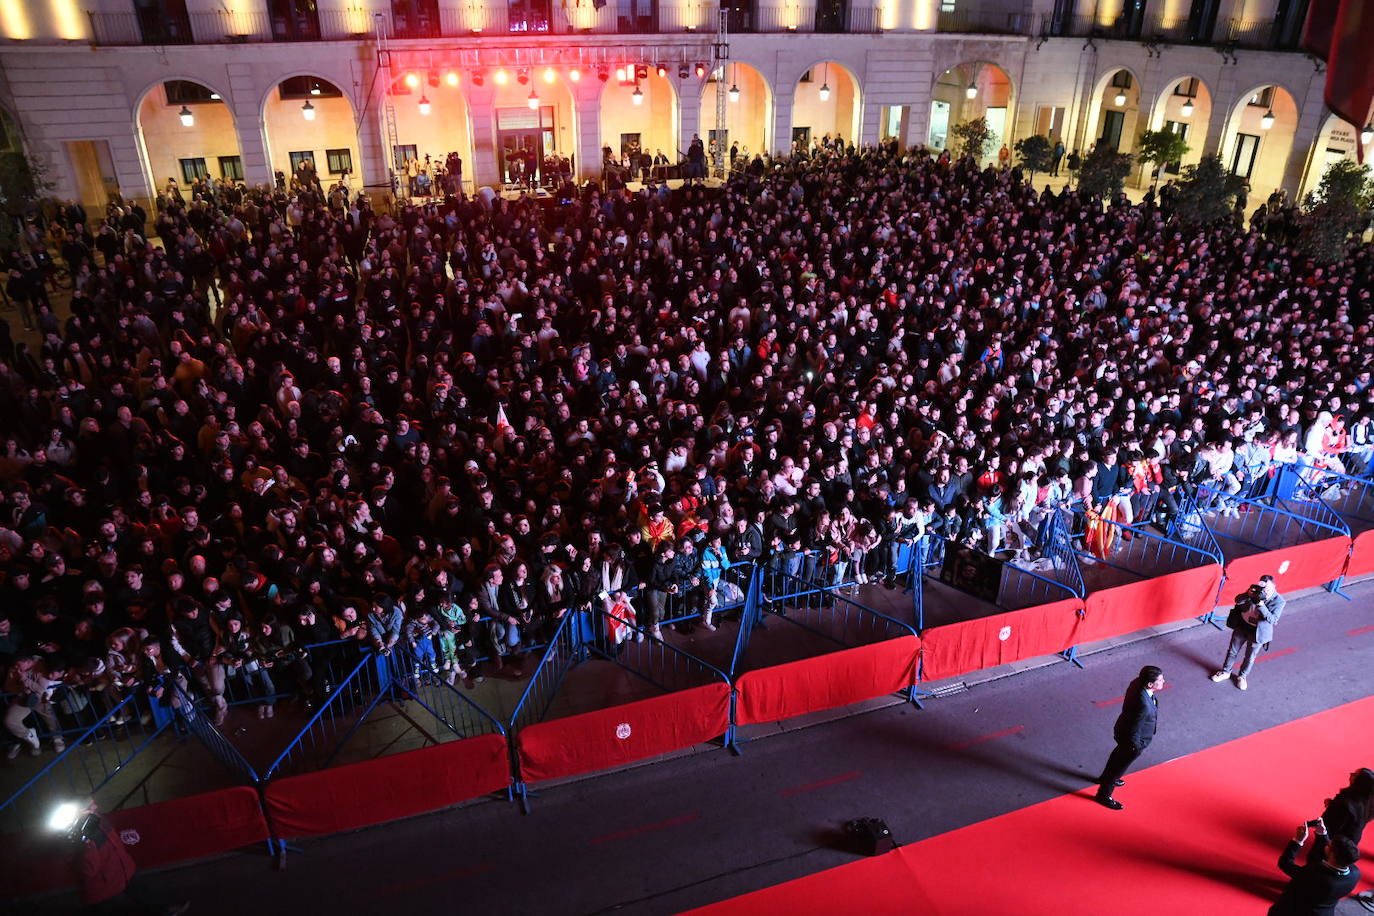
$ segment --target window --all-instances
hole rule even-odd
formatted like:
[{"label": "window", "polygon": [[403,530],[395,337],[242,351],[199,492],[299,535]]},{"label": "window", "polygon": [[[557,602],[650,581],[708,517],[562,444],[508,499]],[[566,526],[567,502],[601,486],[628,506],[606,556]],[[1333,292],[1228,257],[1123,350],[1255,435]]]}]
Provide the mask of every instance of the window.
[{"label": "window", "polygon": [[330,175],[340,175],[346,173],[352,173],[353,167],[350,149],[332,149],[326,150],[327,168]]},{"label": "window", "polygon": [[183,158],[179,160],[183,179],[187,183],[203,178],[208,178],[209,174],[204,157],[196,158]]},{"label": "window", "polygon": [[135,0],[134,8],[144,44],[157,45],[192,43],[193,39],[185,0]]},{"label": "window", "polygon": [[320,36],[319,15],[315,0],[268,0],[268,11],[274,40],[285,41],[317,40]]},{"label": "window", "polygon": [[289,153],[290,165],[293,173],[298,171],[302,163],[308,162],[313,167],[315,157],[313,151],[294,151]]},{"label": "window", "polygon": [[1272,107],[1273,91],[1274,87],[1270,86],[1260,90],[1250,97],[1247,104],[1251,106],[1266,108],[1267,109]]},{"label": "window", "polygon": [[1121,138],[1124,126],[1124,112],[1117,110],[1103,111],[1103,129],[1101,140],[1111,150],[1119,150]]},{"label": "window", "polygon": [[1062,139],[1066,115],[1065,107],[1045,106],[1037,107],[1035,133],[1044,136],[1053,141]]},{"label": "window", "polygon": [[956,0],[941,0],[939,12],[944,13],[951,13],[955,12],[956,6]]},{"label": "window", "polygon": [[209,88],[198,83],[182,80],[165,81],[163,85],[165,91],[168,105],[202,104],[220,101],[220,97]]},{"label": "window", "polygon": [[548,32],[550,28],[551,13],[549,0],[509,0],[508,28],[510,32]]},{"label": "window", "polygon": [[281,82],[278,87],[281,100],[305,99],[321,97],[341,97],[342,93],[336,86],[324,80],[309,76],[300,76],[290,78]]},{"label": "window", "polygon": [[801,77],[799,81],[801,83],[808,83],[812,82],[812,72],[809,68]]},{"label": "window", "polygon": [[417,146],[412,144],[394,146],[394,162],[398,163],[402,166],[411,159],[418,159]]},{"label": "window", "polygon": [[1113,74],[1110,84],[1112,88],[1125,89],[1130,89],[1132,86],[1132,78],[1129,71],[1122,69]]},{"label": "window", "polygon": [[653,33],[658,31],[657,22],[657,3],[653,0],[617,0],[617,30],[621,33]]},{"label": "window", "polygon": [[437,0],[392,0],[392,16],[393,36],[399,38],[437,38],[440,34],[440,16]]},{"label": "window", "polygon": [[1173,95],[1190,98],[1196,98],[1198,94],[1199,81],[1195,78],[1190,77],[1181,81],[1175,85]]},{"label": "window", "polygon": [[1247,179],[1251,176],[1258,149],[1260,137],[1239,132],[1237,135],[1233,157],[1231,162],[1230,171],[1234,174]]},{"label": "window", "polygon": [[218,161],[221,177],[227,180],[243,181],[243,173],[241,159],[239,156],[219,156]]}]

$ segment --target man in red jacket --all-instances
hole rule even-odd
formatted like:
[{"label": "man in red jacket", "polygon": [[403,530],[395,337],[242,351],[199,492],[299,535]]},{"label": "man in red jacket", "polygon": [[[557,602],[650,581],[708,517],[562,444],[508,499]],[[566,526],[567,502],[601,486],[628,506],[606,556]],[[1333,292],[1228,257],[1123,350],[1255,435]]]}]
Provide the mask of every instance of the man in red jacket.
[{"label": "man in red jacket", "polygon": [[77,811],[71,822],[70,835],[81,843],[76,862],[81,900],[88,912],[106,912],[117,906],[119,912],[136,912],[157,913],[163,916],[179,916],[189,909],[188,902],[170,906],[148,902],[144,894],[130,889],[138,868],[114,825],[101,816],[94,801],[88,798],[84,806]]}]

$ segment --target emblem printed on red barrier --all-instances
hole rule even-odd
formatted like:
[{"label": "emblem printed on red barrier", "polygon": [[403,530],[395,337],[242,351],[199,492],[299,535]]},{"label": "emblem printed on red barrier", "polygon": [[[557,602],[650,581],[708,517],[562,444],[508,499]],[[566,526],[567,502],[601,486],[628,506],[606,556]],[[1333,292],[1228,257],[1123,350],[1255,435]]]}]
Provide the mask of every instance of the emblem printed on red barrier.
[{"label": "emblem printed on red barrier", "polygon": [[621,740],[625,740],[629,738],[632,732],[630,724],[622,722],[617,727],[615,731],[616,737]]},{"label": "emblem printed on red barrier", "polygon": [[141,841],[141,837],[136,829],[127,828],[120,831],[119,836],[122,843],[127,846],[137,845]]},{"label": "emblem printed on red barrier", "polygon": [[1005,642],[1010,637],[1012,630],[1011,626],[1008,625],[1001,628],[998,634],[998,639]]},{"label": "emblem printed on red barrier", "polygon": [[1286,560],[1280,564],[1277,571],[1279,575],[1285,574],[1288,570],[1290,566],[1290,561]]}]

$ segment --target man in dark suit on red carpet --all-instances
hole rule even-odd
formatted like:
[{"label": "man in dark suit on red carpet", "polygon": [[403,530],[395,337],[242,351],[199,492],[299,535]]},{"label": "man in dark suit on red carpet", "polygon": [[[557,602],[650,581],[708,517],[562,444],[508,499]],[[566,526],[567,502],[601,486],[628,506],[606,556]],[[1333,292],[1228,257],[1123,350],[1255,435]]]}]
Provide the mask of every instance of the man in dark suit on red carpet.
[{"label": "man in dark suit on red carpet", "polygon": [[[1359,857],[1359,849],[1349,837],[1327,835],[1324,822],[1320,818],[1300,826],[1280,857],[1278,865],[1291,879],[1279,899],[1269,910],[1269,916],[1328,916],[1335,913],[1337,903],[1358,885],[1361,875],[1355,864]],[[1305,866],[1297,865],[1296,858],[1309,836],[1309,828],[1315,828],[1315,838]]]},{"label": "man in dark suit on red carpet", "polygon": [[1102,771],[1095,800],[1111,810],[1120,810],[1125,806],[1113,798],[1113,789],[1124,784],[1122,777],[1127,769],[1151,742],[1156,732],[1158,703],[1155,693],[1163,687],[1165,682],[1161,669],[1151,664],[1143,667],[1126,692],[1121,713],[1114,726],[1115,747]]}]

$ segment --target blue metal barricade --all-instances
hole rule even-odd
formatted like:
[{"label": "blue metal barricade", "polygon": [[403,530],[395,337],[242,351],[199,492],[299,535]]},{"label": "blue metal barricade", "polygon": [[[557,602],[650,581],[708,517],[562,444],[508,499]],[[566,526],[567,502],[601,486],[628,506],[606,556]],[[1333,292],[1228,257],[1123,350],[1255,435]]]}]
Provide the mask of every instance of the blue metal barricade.
[{"label": "blue metal barricade", "polygon": [[1087,593],[1070,532],[1070,518],[1067,511],[1062,509],[1051,513],[1038,532],[1039,557],[1032,559],[1013,559],[1006,562],[997,604],[1009,610],[1022,609],[1073,597],[1081,598]]},{"label": "blue metal barricade", "polygon": [[175,697],[173,704],[179,722],[205,746],[212,756],[244,785],[257,785],[261,780],[257,772],[238,750],[207,717],[204,701],[197,701],[185,685],[175,682],[170,685]]},{"label": "blue metal barricade", "polygon": [[[703,618],[708,609],[714,617],[730,617],[742,611],[744,604],[744,594],[753,577],[754,563],[741,563],[724,570],[716,587],[709,592],[704,584],[696,588],[667,595],[665,603],[664,619],[660,622],[661,626],[675,625]],[[633,594],[642,600],[646,594],[642,587]],[[642,616],[645,606],[640,602],[637,606]]]},{"label": "blue metal barricade", "polygon": [[[793,599],[791,604],[774,603],[768,610],[760,609],[760,617],[764,612],[772,619],[783,620],[808,630],[844,648],[852,648],[906,635],[917,636],[915,627],[880,612],[852,598],[839,594],[832,588],[792,577],[792,581],[784,586]],[[737,657],[732,667],[731,678],[739,675],[741,659]],[[812,601],[796,601],[813,595],[824,600]]]},{"label": "blue metal barricade", "polygon": [[1274,495],[1257,499],[1226,494],[1206,486],[1197,488],[1196,510],[1222,548],[1222,553],[1227,561],[1249,552],[1266,551],[1337,536],[1350,537],[1350,528],[1341,517],[1322,501]]},{"label": "blue metal barricade", "polygon": [[507,734],[504,726],[477,703],[450,683],[437,671],[404,647],[398,646],[389,658],[392,672],[391,686],[394,699],[399,702],[414,701],[432,716],[439,726],[455,738],[467,738],[485,734]]},{"label": "blue metal barricade", "polygon": [[329,693],[329,688],[341,681],[356,663],[367,644],[353,639],[346,639],[302,646],[304,664],[298,665],[293,661],[277,661],[267,673],[273,688],[270,692],[263,692],[250,683],[245,671],[226,669],[224,696],[229,706],[239,706],[278,702],[300,696],[304,693],[315,694],[321,699]]},{"label": "blue metal barricade", "polygon": [[745,601],[741,616],[739,629],[733,649],[728,674],[732,682],[739,670],[754,629],[758,624],[763,604],[762,595],[762,570],[755,565],[745,591]]},{"label": "blue metal barricade", "polygon": [[[1126,545],[1125,537],[1131,537],[1130,547],[1110,554],[1104,558],[1092,557],[1093,562],[1127,574],[1134,579],[1152,578],[1170,573],[1214,563],[1220,565],[1224,561],[1213,540],[1211,548],[1186,543],[1144,528],[1129,526],[1110,520],[1103,520],[1102,524],[1109,525],[1115,530],[1118,544]],[[1199,536],[1194,539],[1197,544],[1203,544],[1205,539]],[[1080,550],[1079,556],[1087,557],[1092,555]]]},{"label": "blue metal barricade", "polygon": [[524,726],[542,720],[567,674],[576,664],[587,656],[581,613],[568,613],[561,621],[506,725],[507,732],[514,733]]},{"label": "blue metal barricade", "polygon": [[262,777],[264,781],[280,775],[326,767],[376,705],[387,696],[392,677],[392,669],[386,657],[366,652],[357,661],[276,759],[263,770]]},{"label": "blue metal barricade", "polygon": [[1280,469],[1277,493],[1287,498],[1287,504],[1320,501],[1340,517],[1353,533],[1374,528],[1374,480],[1342,474],[1331,470],[1292,465]]}]

